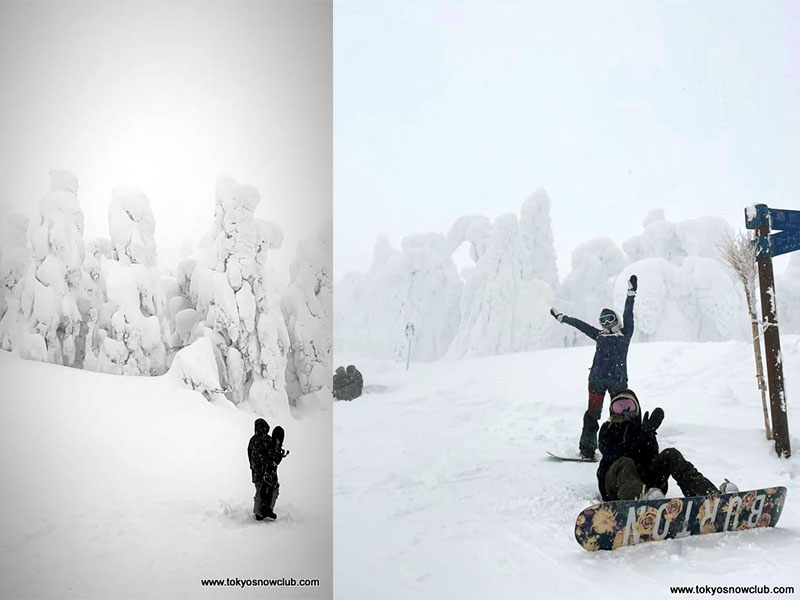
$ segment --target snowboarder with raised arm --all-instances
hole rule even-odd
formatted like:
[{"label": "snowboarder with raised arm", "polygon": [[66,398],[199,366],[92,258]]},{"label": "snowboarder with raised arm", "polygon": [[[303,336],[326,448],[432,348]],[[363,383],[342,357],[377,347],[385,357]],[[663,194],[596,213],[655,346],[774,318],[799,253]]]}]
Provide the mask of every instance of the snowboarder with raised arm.
[{"label": "snowboarder with raised arm", "polygon": [[610,404],[608,421],[603,424],[599,433],[599,445],[602,456],[597,472],[598,486],[604,501],[645,499],[650,500],[663,498],[668,489],[668,480],[670,476],[675,479],[684,496],[704,496],[712,494],[737,492],[738,488],[726,479],[719,488],[706,478],[675,448],[668,448],[660,452],[656,437],[656,433],[664,418],[664,410],[656,407],[651,414],[647,411],[642,418],[638,399],[632,390],[624,390],[613,397]]},{"label": "snowboarder with raised arm", "polygon": [[264,510],[264,516],[274,520],[277,516],[273,510],[278,496],[280,487],[277,472],[277,467],[281,462],[290,452],[282,448],[285,434],[282,427],[276,426],[273,431],[271,442],[267,454],[266,466],[263,480],[264,498],[265,505]]},{"label": "snowboarder with raised arm", "polygon": [[255,487],[254,506],[254,512],[256,520],[262,520],[265,515],[264,509],[266,504],[265,489],[263,484],[265,473],[267,469],[269,451],[272,445],[272,441],[269,434],[269,424],[262,417],[255,420],[254,428],[255,432],[251,438],[248,445],[248,456],[252,477],[252,481]]},{"label": "snowboarder with raised arm", "polygon": [[611,309],[605,308],[601,311],[599,319],[601,329],[596,328],[578,319],[567,316],[551,307],[550,313],[557,321],[573,326],[596,342],[596,349],[588,380],[588,406],[583,418],[583,427],[579,443],[579,450],[582,457],[593,460],[596,458],[597,436],[606,390],[611,398],[628,387],[627,368],[627,353],[634,330],[634,319],[633,308],[638,285],[636,275],[630,276],[623,316],[624,323],[621,323],[616,312]]}]

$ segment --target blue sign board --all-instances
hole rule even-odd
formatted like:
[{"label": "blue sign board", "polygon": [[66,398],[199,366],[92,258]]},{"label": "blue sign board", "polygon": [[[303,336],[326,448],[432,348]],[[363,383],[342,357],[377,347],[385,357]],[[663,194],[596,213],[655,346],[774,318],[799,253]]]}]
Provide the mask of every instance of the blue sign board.
[{"label": "blue sign board", "polygon": [[773,257],[795,251],[800,249],[800,211],[794,210],[771,209],[765,205],[761,204],[745,209],[746,225],[747,229],[763,229],[767,228],[778,231],[770,234],[757,236],[758,257]]}]

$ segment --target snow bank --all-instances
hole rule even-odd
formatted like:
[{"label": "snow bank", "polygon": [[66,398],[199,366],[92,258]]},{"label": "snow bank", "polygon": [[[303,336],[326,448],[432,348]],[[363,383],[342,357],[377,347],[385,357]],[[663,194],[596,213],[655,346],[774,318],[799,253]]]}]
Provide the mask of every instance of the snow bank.
[{"label": "snow bank", "polygon": [[[211,403],[170,376],[125,378],[21,360],[0,352],[0,378],[3,382],[3,401],[0,405],[0,478],[3,482],[3,509],[0,513],[0,597],[163,598],[221,598],[220,589],[200,585],[203,578],[271,578],[320,579],[320,587],[281,587],[280,597],[331,598],[332,592],[331,413],[317,418],[270,420],[270,426],[282,425],[286,431],[285,446],[292,452],[279,467],[281,490],[276,506],[277,522],[257,522],[252,518],[253,488],[246,452],[256,414],[232,409],[226,401]],[[207,385],[214,378],[205,341],[197,344],[177,362]],[[235,597],[272,597],[264,587],[235,588]],[[203,360],[203,371],[191,364],[196,359]]]},{"label": "snow bank", "polygon": [[[334,563],[337,598],[612,598],[619,600],[668,597],[669,586],[704,586],[763,585],[800,587],[800,573],[796,567],[800,513],[791,500],[800,497],[797,459],[777,459],[773,443],[765,441],[760,398],[754,375],[752,346],[749,342],[685,343],[632,344],[629,356],[629,378],[646,411],[661,406],[666,415],[657,437],[661,448],[676,447],[715,484],[727,477],[744,490],[785,484],[790,498],[777,528],[703,536],[646,544],[608,553],[588,553],[575,542],[573,532],[576,516],[599,499],[594,465],[557,463],[547,459],[546,451],[576,451],[586,399],[586,379],[593,352],[591,347],[565,348],[415,366],[408,372],[396,363],[336,353],[336,364],[357,363],[373,393],[334,406],[334,434],[337,441],[334,456]],[[786,384],[792,402],[800,388],[800,337],[783,337]],[[800,429],[800,410],[789,411],[790,432]],[[668,496],[679,494],[671,480]],[[796,454],[800,445],[797,436],[792,440]],[[364,452],[364,448],[379,448],[380,452]]]}]

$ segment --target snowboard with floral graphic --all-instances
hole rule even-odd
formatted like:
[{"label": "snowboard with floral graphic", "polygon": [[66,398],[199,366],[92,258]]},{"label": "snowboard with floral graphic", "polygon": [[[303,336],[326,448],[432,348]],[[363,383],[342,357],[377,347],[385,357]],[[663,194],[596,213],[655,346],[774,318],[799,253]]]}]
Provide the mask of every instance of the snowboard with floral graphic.
[{"label": "snowboard with floral graphic", "polygon": [[701,497],[684,497],[655,500],[615,501],[594,505],[581,512],[576,521],[575,538],[582,547],[588,551],[611,550],[640,543],[688,536],[731,531],[740,531],[760,527],[775,526],[782,512],[787,492],[785,487],[770,488]]}]

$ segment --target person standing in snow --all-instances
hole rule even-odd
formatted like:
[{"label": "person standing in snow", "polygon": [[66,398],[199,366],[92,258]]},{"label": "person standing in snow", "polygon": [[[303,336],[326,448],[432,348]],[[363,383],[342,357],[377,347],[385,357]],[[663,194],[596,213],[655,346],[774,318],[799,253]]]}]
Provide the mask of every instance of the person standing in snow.
[{"label": "person standing in snow", "polygon": [[255,432],[248,443],[248,456],[253,483],[255,487],[254,506],[254,512],[256,520],[262,520],[266,514],[264,508],[267,503],[265,493],[264,478],[268,467],[269,453],[272,446],[272,440],[269,434],[269,424],[262,418],[257,418],[254,426]]},{"label": "person standing in snow", "polygon": [[599,445],[602,456],[597,472],[599,490],[604,501],[647,499],[663,498],[668,489],[668,480],[670,476],[675,479],[684,496],[704,496],[715,493],[729,493],[738,491],[737,486],[726,480],[719,488],[706,478],[675,448],[668,448],[660,452],[655,433],[665,417],[662,408],[654,409],[652,415],[646,412],[642,418],[638,399],[632,390],[624,390],[613,397],[610,404],[608,421],[603,424],[599,433]]},{"label": "person standing in snow", "polygon": [[611,398],[628,387],[627,368],[627,353],[634,330],[634,319],[633,308],[638,285],[636,275],[631,275],[628,284],[628,290],[623,315],[624,324],[620,322],[617,313],[611,309],[605,308],[601,311],[599,319],[601,329],[596,328],[578,319],[567,316],[551,307],[550,313],[557,321],[573,326],[596,342],[596,349],[589,375],[588,386],[589,397],[588,406],[583,418],[583,427],[579,443],[579,452],[584,458],[595,459],[597,444],[597,434],[606,390]]},{"label": "person standing in snow", "polygon": [[289,454],[289,450],[284,450],[282,446],[284,439],[284,429],[278,425],[273,431],[271,443],[268,449],[267,455],[266,466],[263,482],[264,495],[263,496],[265,504],[263,515],[271,519],[275,519],[277,515],[273,510],[278,496],[280,487],[277,474],[277,468],[284,458]]}]

